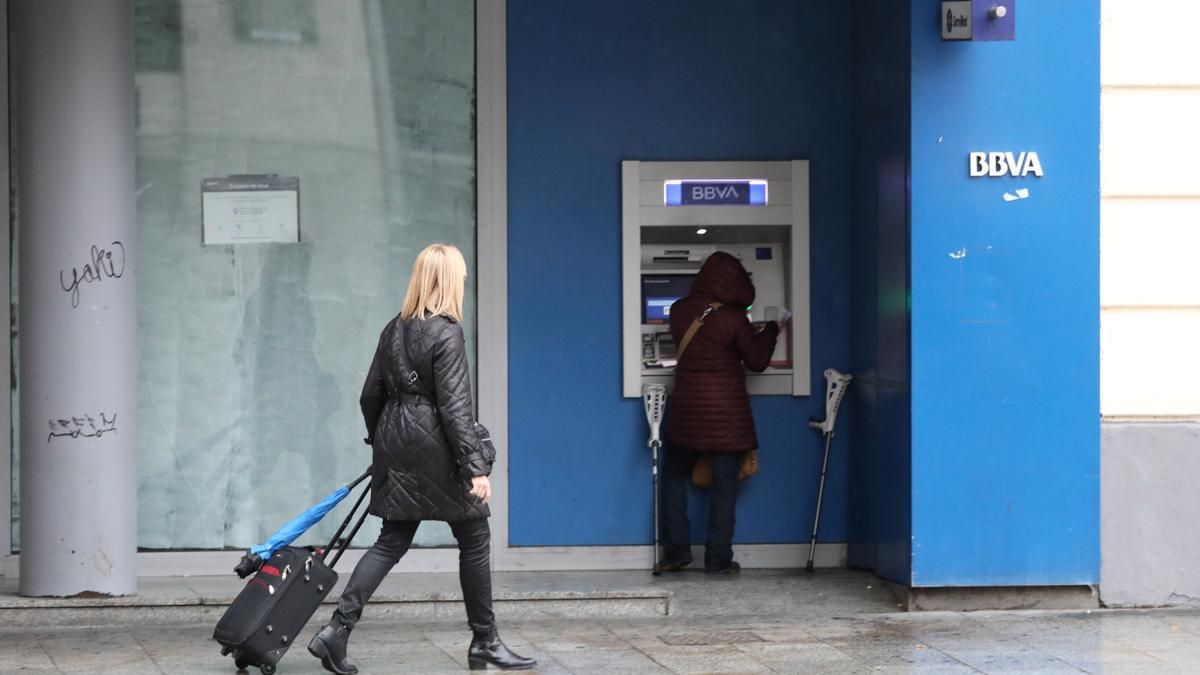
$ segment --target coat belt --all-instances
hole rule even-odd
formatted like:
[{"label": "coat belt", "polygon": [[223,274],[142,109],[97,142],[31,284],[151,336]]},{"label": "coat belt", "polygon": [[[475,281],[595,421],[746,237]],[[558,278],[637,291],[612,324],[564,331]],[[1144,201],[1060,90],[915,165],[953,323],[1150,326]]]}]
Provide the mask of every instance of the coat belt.
[{"label": "coat belt", "polygon": [[400,404],[405,404],[417,406],[425,405],[428,406],[433,407],[433,402],[422,396],[414,394],[399,394],[397,395],[391,395],[391,398],[395,400]]}]

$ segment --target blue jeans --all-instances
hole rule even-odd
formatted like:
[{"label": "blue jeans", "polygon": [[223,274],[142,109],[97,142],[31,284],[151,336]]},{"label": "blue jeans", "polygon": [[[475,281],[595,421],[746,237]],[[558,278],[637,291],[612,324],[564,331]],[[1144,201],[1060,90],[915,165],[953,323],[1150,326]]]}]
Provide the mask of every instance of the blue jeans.
[{"label": "blue jeans", "polygon": [[[665,449],[662,482],[662,529],[665,558],[669,561],[689,563],[692,559],[690,544],[690,527],[687,510],[687,492],[693,465],[700,455],[697,451],[667,445]],[[713,466],[713,481],[705,553],[705,569],[723,570],[729,567],[733,559],[732,542],[734,533],[736,504],[741,458],[740,453],[710,453]]]}]

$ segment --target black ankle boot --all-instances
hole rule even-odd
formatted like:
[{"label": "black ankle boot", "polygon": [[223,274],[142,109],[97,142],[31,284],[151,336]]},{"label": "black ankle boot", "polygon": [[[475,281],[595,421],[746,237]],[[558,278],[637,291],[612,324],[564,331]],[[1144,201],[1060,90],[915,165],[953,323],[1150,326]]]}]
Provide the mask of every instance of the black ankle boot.
[{"label": "black ankle boot", "polygon": [[468,658],[470,670],[486,670],[489,664],[503,670],[525,670],[535,668],[538,663],[534,659],[523,657],[513,652],[497,636],[494,632],[490,636],[483,638],[477,636],[473,639],[469,649]]},{"label": "black ankle boot", "polygon": [[333,621],[322,628],[312,639],[308,647],[309,652],[321,660],[323,667],[327,670],[338,675],[355,675],[359,669],[349,661],[346,656],[348,639],[351,629],[337,622]]}]

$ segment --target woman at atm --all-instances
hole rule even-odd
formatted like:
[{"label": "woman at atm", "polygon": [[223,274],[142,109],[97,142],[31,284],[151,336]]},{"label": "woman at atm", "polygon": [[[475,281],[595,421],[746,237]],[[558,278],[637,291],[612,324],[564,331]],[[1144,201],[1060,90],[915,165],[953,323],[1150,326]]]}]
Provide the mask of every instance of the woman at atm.
[{"label": "woman at atm", "polygon": [[674,303],[670,310],[670,330],[680,350],[673,392],[668,410],[663,492],[664,571],[676,571],[692,563],[687,505],[687,483],[696,460],[704,453],[711,457],[713,477],[704,570],[712,574],[730,574],[740,571],[732,551],[739,472],[743,455],[758,446],[746,383],[746,369],[761,373],[769,364],[780,329],[774,321],[758,326],[750,322],[746,311],[754,302],[755,290],[750,275],[736,257],[725,252],[715,252],[704,262],[687,296]]}]

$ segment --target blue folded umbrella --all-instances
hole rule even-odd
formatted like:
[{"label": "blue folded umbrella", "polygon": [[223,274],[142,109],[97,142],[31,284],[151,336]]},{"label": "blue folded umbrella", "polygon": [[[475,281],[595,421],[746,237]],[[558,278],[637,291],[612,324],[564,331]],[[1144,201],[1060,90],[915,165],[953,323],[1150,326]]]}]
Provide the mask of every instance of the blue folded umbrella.
[{"label": "blue folded umbrella", "polygon": [[[372,468],[368,467],[366,471],[350,483],[337,489],[322,500],[281,527],[263,543],[251,547],[234,570],[240,577],[244,578],[255,571],[278,550],[290,544],[321,519],[340,502],[360,483],[370,477]],[[365,490],[359,503],[367,496]],[[357,526],[351,536],[357,532]]]},{"label": "blue folded umbrella", "polygon": [[253,546],[249,550],[251,554],[257,555],[263,560],[267,560],[278,550],[290,544],[311,527],[318,522],[350,493],[351,488],[347,485],[339,488],[295,518],[283,525],[263,543]]}]

